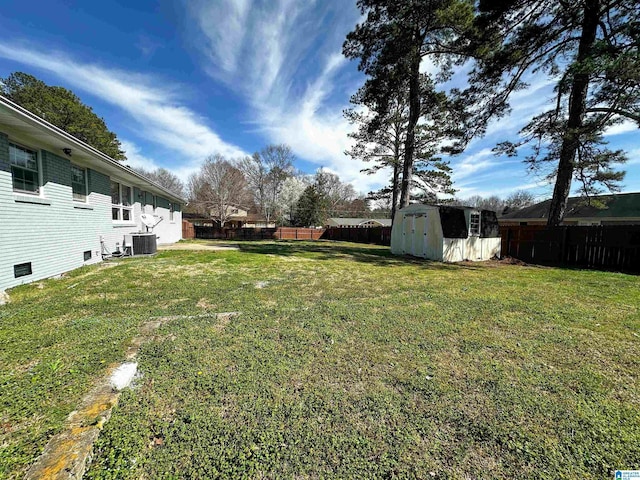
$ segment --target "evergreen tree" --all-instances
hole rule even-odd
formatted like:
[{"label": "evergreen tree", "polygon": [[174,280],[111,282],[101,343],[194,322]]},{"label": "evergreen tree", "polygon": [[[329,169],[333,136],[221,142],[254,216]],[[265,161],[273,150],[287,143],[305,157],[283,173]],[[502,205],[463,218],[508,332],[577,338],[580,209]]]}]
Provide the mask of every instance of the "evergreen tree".
[{"label": "evergreen tree", "polygon": [[318,187],[314,184],[305,188],[297,203],[295,219],[294,223],[299,226],[309,226],[309,227],[321,225],[324,220],[322,212],[325,210],[325,197],[318,189]]},{"label": "evergreen tree", "polygon": [[62,87],[48,85],[31,75],[21,72],[14,72],[4,79],[0,79],[0,92],[10,100],[49,122],[114,159],[119,161],[126,160],[125,154],[115,133],[109,131],[103,119],[99,117],[72,92]]},{"label": "evergreen tree", "polygon": [[573,178],[581,182],[580,191],[587,196],[599,193],[601,184],[615,192],[625,173],[614,169],[615,164],[625,161],[624,151],[609,151],[603,138],[606,129],[627,119],[640,124],[640,10],[636,0],[578,0],[571,2],[552,0],[524,0],[520,2],[480,1],[472,53],[477,59],[477,65],[471,77],[471,87],[464,94],[475,106],[475,123],[483,128],[489,119],[507,113],[509,98],[513,92],[526,87],[523,79],[526,75],[543,73],[556,80],[556,98],[548,110],[534,117],[521,131],[521,141],[502,143],[498,150],[513,156],[523,144],[532,144],[533,152],[526,160],[531,168],[536,170],[552,164],[550,178],[556,180],[548,218],[549,225],[558,225],[563,217]]},{"label": "evergreen tree", "polygon": [[[360,107],[345,110],[345,115],[351,123],[357,126],[357,130],[348,135],[357,142],[346,153],[355,159],[375,164],[362,172],[371,174],[388,167],[392,172],[390,184],[377,191],[369,193],[369,198],[376,200],[387,197],[391,197],[391,218],[393,219],[398,208],[404,151],[409,116],[408,93],[406,88],[399,90],[390,103],[390,107],[384,120],[371,114],[377,106],[364,104],[362,91],[366,89],[366,84],[350,101]],[[415,200],[436,202],[438,194],[449,195],[455,193],[450,175],[451,169],[448,162],[438,156],[442,147],[442,139],[453,136],[455,121],[448,108],[445,94],[439,94],[436,102],[431,104],[421,112],[420,121],[416,127],[414,161],[413,165],[411,187],[416,194]],[[421,75],[422,84],[427,84],[431,81],[427,75]],[[422,87],[426,90],[430,87]]]},{"label": "evergreen tree", "polygon": [[424,82],[420,70],[421,61],[428,55],[440,62],[443,77],[450,73],[450,66],[457,58],[448,46],[457,36],[457,32],[472,20],[473,11],[471,2],[462,0],[358,0],[358,6],[366,19],[350,32],[343,47],[343,53],[349,58],[360,60],[359,69],[369,76],[362,93],[363,104],[376,105],[371,131],[379,130],[387,119],[394,99],[406,87],[408,108],[406,131],[404,139],[400,200],[400,208],[409,204],[413,179],[419,121],[425,111],[434,110],[441,97],[435,91],[433,82]]}]

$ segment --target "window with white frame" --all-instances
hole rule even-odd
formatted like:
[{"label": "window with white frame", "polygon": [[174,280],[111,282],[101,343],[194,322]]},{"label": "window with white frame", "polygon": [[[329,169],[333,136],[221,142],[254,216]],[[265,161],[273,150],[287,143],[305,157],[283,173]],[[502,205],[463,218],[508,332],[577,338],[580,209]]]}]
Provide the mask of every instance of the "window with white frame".
[{"label": "window with white frame", "polygon": [[471,213],[470,218],[469,235],[474,236],[479,236],[480,234],[480,214],[478,213]]},{"label": "window with white frame", "polygon": [[87,196],[87,178],[86,169],[72,164],[71,167],[72,179],[72,183],[73,201],[86,202]]},{"label": "window with white frame", "polygon": [[132,187],[124,185],[118,182],[111,181],[112,214],[112,221],[118,221],[129,222],[133,220],[132,195]]},{"label": "window with white frame", "polygon": [[15,144],[9,143],[9,155],[12,175],[13,189],[15,191],[31,193],[39,193],[39,177],[37,153],[36,152]]},{"label": "window with white frame", "polygon": [[174,220],[174,204],[172,203],[170,203],[169,210],[169,220],[172,221]]}]

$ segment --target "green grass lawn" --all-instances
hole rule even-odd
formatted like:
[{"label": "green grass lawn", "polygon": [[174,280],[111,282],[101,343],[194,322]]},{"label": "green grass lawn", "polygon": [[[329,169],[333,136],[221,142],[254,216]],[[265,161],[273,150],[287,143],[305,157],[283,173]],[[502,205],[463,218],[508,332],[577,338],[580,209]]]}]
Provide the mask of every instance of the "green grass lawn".
[{"label": "green grass lawn", "polygon": [[[19,478],[107,366],[123,359],[127,343],[150,317],[185,315],[162,326],[154,340],[143,346],[138,359],[143,376],[136,388],[125,392],[99,439],[88,479],[163,478],[575,478],[610,479],[614,468],[640,468],[640,277],[613,273],[489,264],[450,265],[391,257],[387,248],[343,243],[245,242],[238,251],[165,251],[154,257],[124,260],[114,267],[96,266],[76,270],[62,279],[11,289],[12,303],[0,308],[0,478]],[[228,321],[217,320],[216,312],[242,312]]]}]

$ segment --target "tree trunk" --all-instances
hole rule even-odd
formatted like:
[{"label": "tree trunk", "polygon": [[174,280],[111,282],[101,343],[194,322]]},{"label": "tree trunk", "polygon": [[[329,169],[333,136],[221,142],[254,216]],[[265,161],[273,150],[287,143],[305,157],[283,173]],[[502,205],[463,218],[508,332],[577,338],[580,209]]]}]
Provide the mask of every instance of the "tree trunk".
[{"label": "tree trunk", "polygon": [[[555,185],[552,199],[549,207],[548,226],[558,226],[563,219],[568,198],[570,193],[571,183],[574,171],[574,160],[579,146],[581,130],[585,111],[585,106],[590,78],[588,73],[579,72],[574,75],[571,88],[567,127],[563,137]],[[576,63],[580,64],[587,58],[595,41],[599,18],[600,0],[586,0],[583,13],[582,30]]]},{"label": "tree trunk", "polygon": [[419,70],[421,57],[420,56],[420,47],[422,44],[422,38],[417,31],[414,38],[416,44],[413,49],[410,68],[409,91],[409,114],[405,144],[405,152],[403,166],[401,190],[400,209],[409,205],[411,189],[415,142],[415,131],[420,115],[420,74]]},{"label": "tree trunk", "polygon": [[392,192],[391,215],[392,224],[398,205],[399,183],[400,166],[399,163],[399,159],[397,159],[393,166]]},{"label": "tree trunk", "polygon": [[401,141],[399,129],[396,128],[394,143],[394,154],[393,167],[392,188],[391,211],[391,216],[392,224],[395,217],[395,214],[398,208],[398,202],[400,183],[400,161],[401,163],[400,153]]}]

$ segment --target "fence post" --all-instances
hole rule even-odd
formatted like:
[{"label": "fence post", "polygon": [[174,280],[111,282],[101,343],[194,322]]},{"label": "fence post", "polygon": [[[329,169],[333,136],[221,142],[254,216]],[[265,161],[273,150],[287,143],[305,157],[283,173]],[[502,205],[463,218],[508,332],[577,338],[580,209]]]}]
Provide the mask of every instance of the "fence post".
[{"label": "fence post", "polygon": [[561,249],[560,247],[561,257],[560,261],[563,265],[567,260],[566,256],[567,250],[567,245],[568,229],[565,225],[564,227],[562,227],[563,231],[561,237]]}]

